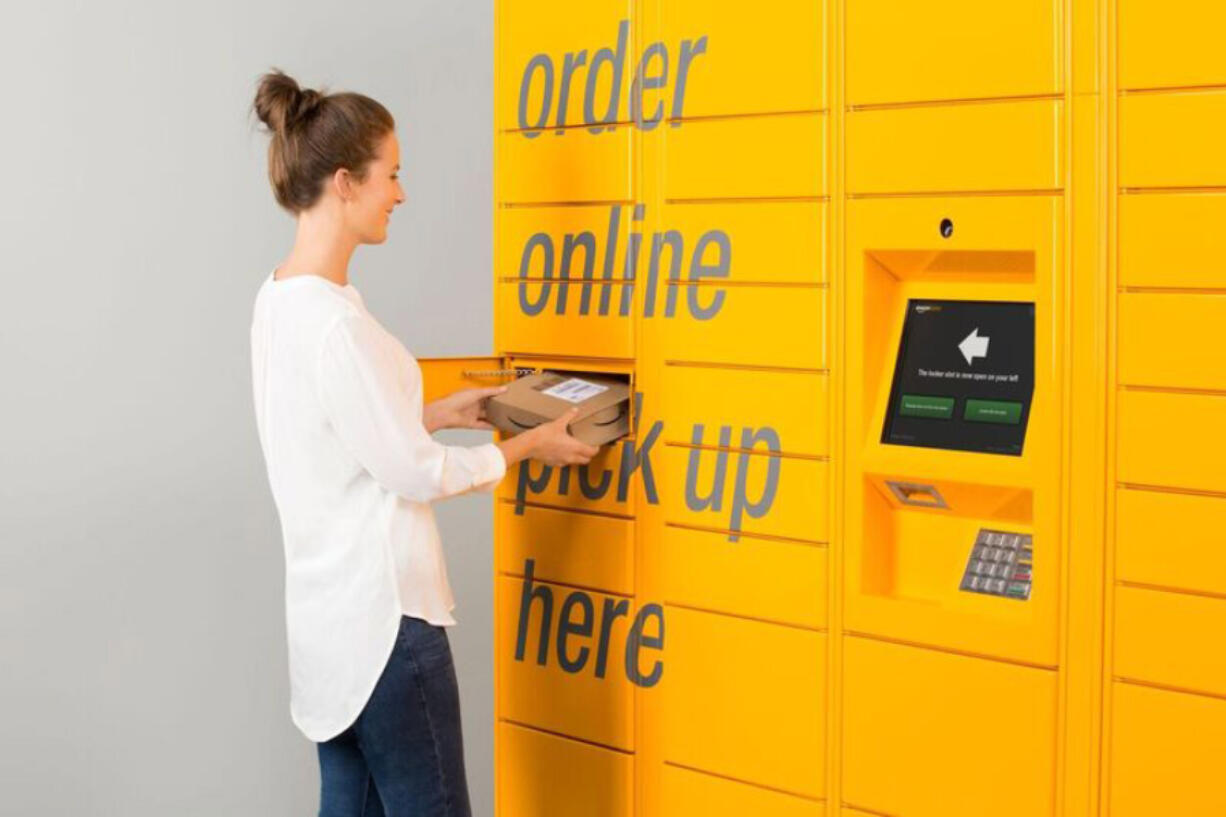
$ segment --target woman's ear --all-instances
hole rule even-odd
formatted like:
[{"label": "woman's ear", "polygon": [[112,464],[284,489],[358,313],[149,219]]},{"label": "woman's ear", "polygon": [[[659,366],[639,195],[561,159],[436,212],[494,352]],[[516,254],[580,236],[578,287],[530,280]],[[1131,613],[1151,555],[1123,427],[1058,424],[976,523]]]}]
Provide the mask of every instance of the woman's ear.
[{"label": "woman's ear", "polygon": [[351,201],[354,197],[354,187],[352,175],[348,169],[344,168],[338,168],[334,173],[332,177],[332,184],[339,198],[344,202]]}]

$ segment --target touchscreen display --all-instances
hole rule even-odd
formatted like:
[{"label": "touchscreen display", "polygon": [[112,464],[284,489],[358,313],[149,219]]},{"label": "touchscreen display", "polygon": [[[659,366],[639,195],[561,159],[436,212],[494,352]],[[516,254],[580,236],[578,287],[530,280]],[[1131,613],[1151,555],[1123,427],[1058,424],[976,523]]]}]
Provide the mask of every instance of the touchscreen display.
[{"label": "touchscreen display", "polygon": [[882,443],[1014,455],[1022,454],[1034,385],[1034,303],[1023,302],[909,300],[882,437]]}]

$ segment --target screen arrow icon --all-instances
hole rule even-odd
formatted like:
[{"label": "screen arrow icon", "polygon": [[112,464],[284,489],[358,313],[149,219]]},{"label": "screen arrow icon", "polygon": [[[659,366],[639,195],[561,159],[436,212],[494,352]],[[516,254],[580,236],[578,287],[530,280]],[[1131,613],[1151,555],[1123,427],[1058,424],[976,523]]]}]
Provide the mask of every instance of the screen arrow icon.
[{"label": "screen arrow icon", "polygon": [[978,329],[977,327],[959,344],[959,348],[969,365],[973,365],[975,358],[986,358],[988,351],[990,339],[989,337],[978,335]]}]

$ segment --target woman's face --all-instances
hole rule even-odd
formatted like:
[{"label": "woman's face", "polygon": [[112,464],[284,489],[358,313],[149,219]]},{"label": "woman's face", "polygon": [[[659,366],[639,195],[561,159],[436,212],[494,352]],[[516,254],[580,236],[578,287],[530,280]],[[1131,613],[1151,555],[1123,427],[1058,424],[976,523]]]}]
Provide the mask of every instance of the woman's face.
[{"label": "woman's face", "polygon": [[353,198],[347,203],[346,214],[351,228],[358,237],[361,243],[378,244],[386,240],[391,211],[406,199],[398,178],[400,160],[398,143],[394,132],[389,132],[381,141],[376,156],[368,166],[365,181],[352,183]]}]

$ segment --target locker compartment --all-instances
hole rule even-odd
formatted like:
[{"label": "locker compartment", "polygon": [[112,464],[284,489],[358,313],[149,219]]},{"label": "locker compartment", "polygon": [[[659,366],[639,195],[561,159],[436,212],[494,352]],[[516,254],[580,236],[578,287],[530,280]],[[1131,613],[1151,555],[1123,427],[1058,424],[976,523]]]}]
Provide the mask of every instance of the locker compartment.
[{"label": "locker compartment", "polygon": [[1054,765],[1056,756],[1058,679],[1056,672],[854,637],[845,637],[843,724],[844,747],[843,792],[844,801],[871,812],[912,817],[1047,817],[1054,813]]},{"label": "locker compartment", "polygon": [[1226,600],[1201,596],[1130,587],[1116,587],[1114,675],[1123,678],[1146,681],[1196,691],[1226,696],[1226,653],[1215,644],[1206,642],[1206,635],[1226,631]]},{"label": "locker compartment", "polygon": [[819,629],[826,625],[827,585],[827,549],[814,545],[746,537],[730,542],[725,534],[667,526],[662,530],[664,595],[668,603]]},{"label": "locker compartment", "polygon": [[1126,581],[1226,595],[1226,498],[1139,490],[1122,489],[1117,492],[1116,575]]},{"label": "locker compartment", "polygon": [[[634,688],[623,667],[627,636],[635,610],[621,616],[604,616],[606,599],[615,604],[623,599],[584,591],[593,604],[590,637],[571,632],[565,642],[567,661],[585,661],[579,670],[570,673],[560,665],[558,632],[563,616],[573,625],[583,623],[583,609],[579,602],[566,606],[575,589],[533,579],[530,590],[547,589],[552,599],[544,665],[539,664],[544,604],[540,597],[533,598],[524,625],[525,636],[523,658],[517,661],[516,652],[521,623],[524,578],[503,576],[498,578],[500,598],[496,625],[500,670],[497,692],[500,718],[628,751],[634,750]],[[605,618],[612,618],[603,677],[596,676],[601,632]]]},{"label": "locker compartment", "polygon": [[497,195],[501,203],[515,204],[629,201],[632,197],[632,126],[620,125],[611,131],[592,136],[586,129],[567,130],[561,137],[548,131],[532,138],[523,133],[504,133],[495,136],[499,153],[496,164]]},{"label": "locker compartment", "polygon": [[[669,627],[666,678],[659,691],[665,698],[662,706],[665,761],[809,797],[822,797],[825,786],[826,635],[794,628],[669,607],[666,612]],[[767,676],[770,688],[762,687]]]},{"label": "locker compartment", "polygon": [[521,461],[510,468],[496,489],[498,498],[510,501],[514,507],[526,509],[528,503],[564,508],[632,516],[635,512],[637,494],[639,490],[640,470],[633,468],[627,453],[633,442],[629,440],[605,447],[585,466],[550,467],[536,460]]},{"label": "locker compartment", "polygon": [[[661,502],[668,522],[711,529],[772,535],[825,544],[829,538],[828,517],[829,465],[825,461],[672,445],[664,446],[663,480],[660,486]],[[720,443],[719,429],[706,429],[706,445]],[[740,434],[729,435],[734,446],[740,446]],[[689,476],[691,466],[694,470],[692,485]]]},{"label": "locker compartment", "polygon": [[729,279],[741,283],[773,283],[818,284],[827,282],[825,257],[827,203],[814,201],[744,202],[664,204],[661,221],[665,230],[679,230],[684,242],[683,263],[679,270],[680,278],[688,278],[695,246],[702,236],[716,230],[726,234],[733,250]]},{"label": "locker compartment", "polygon": [[626,252],[633,214],[633,205],[611,204],[598,206],[526,207],[502,207],[497,215],[496,273],[499,278],[612,279],[627,279]]},{"label": "locker compartment", "polygon": [[1226,288],[1226,232],[1220,228],[1226,221],[1226,194],[1187,194],[1124,195],[1119,198],[1119,263],[1121,285],[1137,287],[1179,287]]},{"label": "locker compartment", "polygon": [[662,770],[661,815],[707,817],[822,817],[826,814],[823,801],[804,798],[666,764]]},{"label": "locker compartment", "polygon": [[767,197],[819,197],[827,193],[825,161],[826,119],[823,114],[785,114],[682,122],[678,127],[661,128],[644,138],[648,143],[663,140],[664,159],[663,188],[666,199],[758,198]]},{"label": "locker compartment", "polygon": [[502,347],[510,352],[525,354],[629,359],[634,355],[633,283],[572,280],[503,281],[497,285],[497,293]]},{"label": "locker compartment", "polygon": [[1155,94],[1124,95],[1119,100],[1119,174],[1121,188],[1164,187],[1205,187],[1226,185],[1226,152],[1221,149],[1221,133],[1226,122],[1226,90]]},{"label": "locker compartment", "polygon": [[1226,733],[1226,701],[1181,693],[1156,690],[1124,683],[1114,683],[1114,722],[1111,730],[1110,787],[1108,810],[1110,817],[1152,817],[1156,815],[1214,815],[1226,813],[1226,787],[1221,786],[1221,771],[1226,765],[1226,742],[1220,738]]},{"label": "locker compartment", "polygon": [[1119,454],[1118,472],[1120,481],[1135,485],[1173,487],[1226,492],[1226,472],[1221,465],[1226,458],[1226,438],[1219,432],[1226,424],[1226,396],[1199,394],[1178,394],[1125,390],[1119,396],[1117,442]]},{"label": "locker compartment", "polygon": [[497,793],[499,814],[505,817],[573,817],[580,814],[586,817],[630,817],[633,813],[633,776],[634,756],[500,722],[498,729]]},{"label": "locker compartment", "polygon": [[[610,106],[622,20],[627,22],[624,34],[621,83],[613,120],[627,122],[629,92],[638,56],[632,0],[588,0],[578,5],[566,0],[498,0],[496,88],[498,130],[544,127],[548,137],[559,124],[559,114],[564,114],[564,126],[575,127],[590,122],[585,116],[585,99],[591,66],[601,48],[610,51],[601,61],[592,90],[593,120],[602,121]],[[573,55],[568,79],[567,53]]]},{"label": "locker compartment", "polygon": [[1221,34],[1226,28],[1226,5],[1200,0],[1175,0],[1159,3],[1148,0],[1119,0],[1118,13],[1120,87],[1125,89],[1226,84],[1226,63],[1221,58]]},{"label": "locker compartment", "polygon": [[[824,369],[826,365],[826,289],[817,287],[753,286],[720,285],[716,282],[672,284],[661,281],[657,289],[656,314],[663,356],[669,361],[717,363],[812,369]],[[673,317],[661,315],[671,297],[675,302]],[[715,313],[707,319],[695,318],[695,310]]]},{"label": "locker compartment", "polygon": [[[707,38],[706,52],[694,58],[689,69],[682,115],[686,117],[825,109],[825,35],[822,18],[823,4],[805,0],[779,0],[771,4],[769,15],[734,3],[712,3],[701,0],[676,0],[661,4],[661,37],[669,49],[669,86],[674,85],[679,56],[673,48],[685,39]],[[651,119],[659,96],[646,96],[644,118]],[[676,116],[679,110],[675,102],[662,110],[664,118]]]},{"label": "locker compartment", "polygon": [[528,506],[517,514],[513,502],[499,501],[497,505],[499,536],[495,547],[499,572],[522,574],[526,560],[534,560],[535,574],[543,580],[556,581],[626,595],[634,594],[634,521],[601,515]]},{"label": "locker compartment", "polygon": [[1118,340],[1119,383],[1131,385],[1216,390],[1226,389],[1226,347],[1221,342],[1221,327],[1226,325],[1226,294],[1126,293],[1120,295],[1119,304],[1120,310]]},{"label": "locker compartment", "polygon": [[772,428],[777,432],[783,453],[822,456],[829,452],[829,375],[819,372],[799,372],[682,365],[666,366],[660,399],[665,441],[689,444],[694,425],[701,424],[709,430],[728,425],[737,428]]},{"label": "locker compartment", "polygon": [[[1052,190],[1062,187],[1060,151],[1062,107],[1055,99],[852,111],[847,114],[847,180],[849,192],[862,194],[908,192]],[[985,13],[994,11],[996,6],[984,6]]]},{"label": "locker compartment", "polygon": [[849,104],[862,105],[894,102],[1052,94],[1061,92],[1057,5],[1052,2],[1026,2],[1019,0],[986,4],[977,0],[948,0],[937,6],[893,0],[858,0],[847,4],[847,91]]}]

